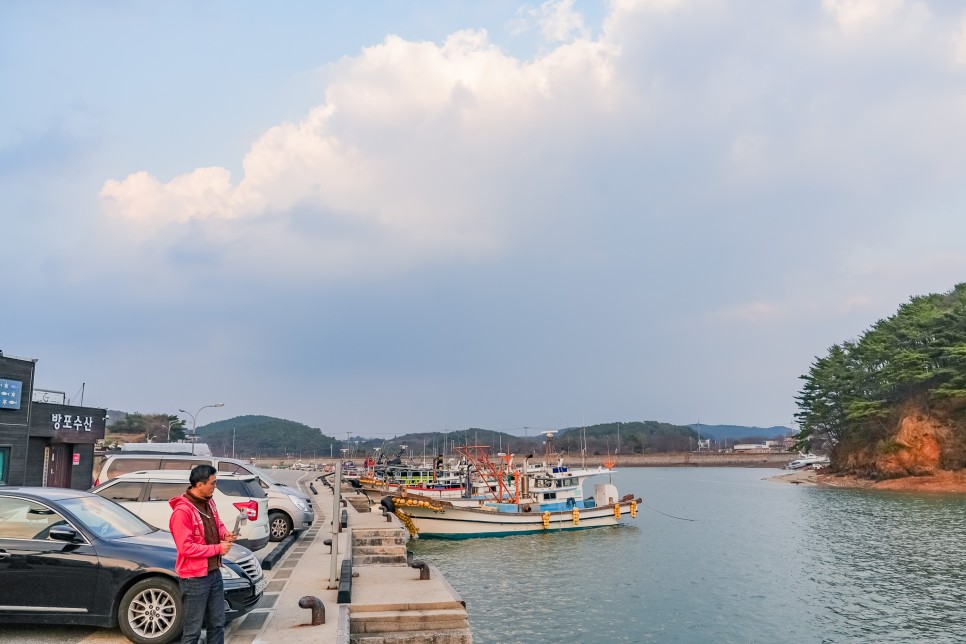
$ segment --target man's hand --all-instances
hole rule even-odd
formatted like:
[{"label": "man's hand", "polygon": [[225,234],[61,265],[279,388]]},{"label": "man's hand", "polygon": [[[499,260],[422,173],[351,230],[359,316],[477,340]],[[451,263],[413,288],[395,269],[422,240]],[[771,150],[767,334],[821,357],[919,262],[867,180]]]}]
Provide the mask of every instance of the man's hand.
[{"label": "man's hand", "polygon": [[233,543],[238,539],[238,535],[234,534],[236,533],[228,532],[224,538],[225,540],[230,542]]},{"label": "man's hand", "polygon": [[229,551],[232,545],[232,541],[225,540],[220,543],[221,549],[221,554],[226,555]]}]

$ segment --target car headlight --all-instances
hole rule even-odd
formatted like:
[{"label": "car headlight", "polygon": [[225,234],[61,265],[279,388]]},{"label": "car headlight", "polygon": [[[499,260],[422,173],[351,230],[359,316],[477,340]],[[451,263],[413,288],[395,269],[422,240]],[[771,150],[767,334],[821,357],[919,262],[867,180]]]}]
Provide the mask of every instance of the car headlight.
[{"label": "car headlight", "polygon": [[302,498],[294,495],[287,495],[291,501],[299,510],[304,511],[308,511],[309,507],[308,503]]},{"label": "car headlight", "polygon": [[240,579],[241,577],[234,570],[227,566],[223,565],[220,568],[221,575],[224,580],[235,579]]}]

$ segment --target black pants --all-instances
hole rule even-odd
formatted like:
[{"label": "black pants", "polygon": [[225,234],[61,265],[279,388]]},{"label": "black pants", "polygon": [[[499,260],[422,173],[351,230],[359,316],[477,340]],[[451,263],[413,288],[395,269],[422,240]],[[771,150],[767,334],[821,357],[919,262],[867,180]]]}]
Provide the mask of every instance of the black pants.
[{"label": "black pants", "polygon": [[225,614],[224,583],[220,570],[213,570],[204,577],[179,579],[185,617],[182,644],[198,644],[203,623],[207,616],[207,644],[224,644]]}]

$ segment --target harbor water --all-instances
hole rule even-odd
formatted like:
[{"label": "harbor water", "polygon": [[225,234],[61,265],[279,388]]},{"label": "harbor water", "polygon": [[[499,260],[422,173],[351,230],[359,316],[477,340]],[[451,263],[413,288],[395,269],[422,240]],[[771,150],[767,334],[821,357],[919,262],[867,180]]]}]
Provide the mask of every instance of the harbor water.
[{"label": "harbor water", "polygon": [[410,544],[416,555],[436,565],[466,601],[475,644],[550,642],[828,642],[966,642],[966,498],[955,495],[889,493],[794,485],[765,480],[781,471],[755,468],[624,468],[612,476],[622,495],[631,492],[645,500],[637,515],[624,526],[548,534],[456,541],[418,540]]}]

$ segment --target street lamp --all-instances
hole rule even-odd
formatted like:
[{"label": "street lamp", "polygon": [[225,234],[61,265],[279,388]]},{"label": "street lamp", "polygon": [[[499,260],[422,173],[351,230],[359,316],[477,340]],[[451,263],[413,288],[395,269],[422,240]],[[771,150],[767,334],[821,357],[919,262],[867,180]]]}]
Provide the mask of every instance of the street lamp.
[{"label": "street lamp", "polygon": [[205,405],[200,408],[193,414],[183,409],[179,409],[179,412],[187,414],[191,417],[192,421],[192,454],[194,454],[196,438],[196,418],[200,413],[203,410],[207,408],[224,407],[224,403],[217,403],[215,404]]},{"label": "street lamp", "polygon": [[174,420],[169,420],[167,426],[167,442],[171,443],[170,442],[171,438],[171,432],[172,426],[181,422],[179,418]]}]

